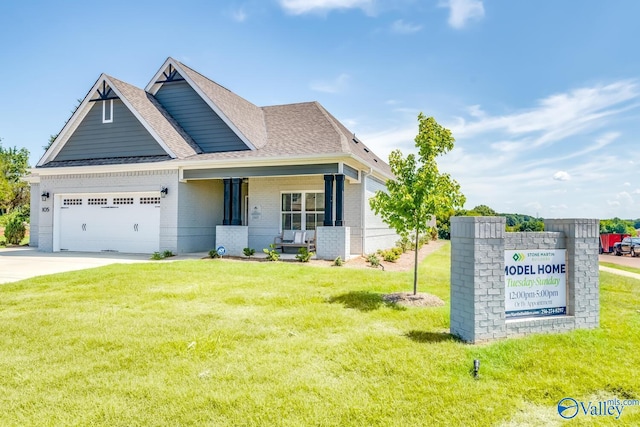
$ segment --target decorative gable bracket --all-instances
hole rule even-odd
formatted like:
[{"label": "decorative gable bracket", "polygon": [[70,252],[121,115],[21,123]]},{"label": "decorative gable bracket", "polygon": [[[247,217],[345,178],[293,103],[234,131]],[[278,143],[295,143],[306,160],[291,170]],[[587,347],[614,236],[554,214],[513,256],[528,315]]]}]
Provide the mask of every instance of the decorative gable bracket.
[{"label": "decorative gable bracket", "polygon": [[172,64],[169,64],[167,70],[162,72],[163,77],[164,76],[165,80],[158,80],[154,83],[166,83],[180,81],[184,81],[185,79],[181,77],[177,70],[173,66]]},{"label": "decorative gable bracket", "polygon": [[102,101],[108,100],[119,99],[115,94],[110,86],[103,80],[102,83],[102,91],[99,86],[96,90],[98,97],[95,97],[89,100],[89,102],[93,102]]}]

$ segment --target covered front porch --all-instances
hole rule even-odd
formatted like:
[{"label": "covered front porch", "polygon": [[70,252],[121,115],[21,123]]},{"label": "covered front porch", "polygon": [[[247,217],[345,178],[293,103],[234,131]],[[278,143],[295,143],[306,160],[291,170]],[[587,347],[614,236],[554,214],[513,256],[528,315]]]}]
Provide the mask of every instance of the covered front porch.
[{"label": "covered front porch", "polygon": [[[358,171],[346,165],[334,163],[302,166],[298,165],[251,168],[185,170],[182,177],[184,182],[199,180],[214,180],[221,189],[221,220],[215,227],[215,248],[223,246],[227,255],[242,256],[244,248],[252,248],[258,254],[271,245],[277,236],[282,236],[283,230],[299,230],[305,232],[305,241],[315,237],[315,251],[317,259],[333,260],[339,256],[344,260],[350,259],[352,249],[352,225],[360,225],[361,200],[359,176]],[[297,251],[296,247],[286,247],[294,258]]]}]

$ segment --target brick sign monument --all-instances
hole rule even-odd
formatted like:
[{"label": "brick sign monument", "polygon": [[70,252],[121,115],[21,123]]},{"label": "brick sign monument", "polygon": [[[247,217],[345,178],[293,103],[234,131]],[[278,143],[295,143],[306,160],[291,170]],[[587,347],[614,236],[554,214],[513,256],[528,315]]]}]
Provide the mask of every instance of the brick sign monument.
[{"label": "brick sign monument", "polygon": [[451,299],[450,332],[465,341],[474,343],[541,332],[561,332],[576,329],[590,329],[599,327],[599,280],[598,257],[599,221],[595,219],[545,219],[545,232],[528,232],[506,233],[504,217],[451,217]]}]

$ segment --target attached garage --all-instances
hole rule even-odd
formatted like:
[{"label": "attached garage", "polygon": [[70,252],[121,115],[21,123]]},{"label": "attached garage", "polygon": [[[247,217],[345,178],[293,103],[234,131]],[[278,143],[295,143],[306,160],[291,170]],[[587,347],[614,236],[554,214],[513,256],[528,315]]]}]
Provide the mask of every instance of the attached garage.
[{"label": "attached garage", "polygon": [[54,203],[54,251],[102,252],[152,253],[159,250],[159,238],[161,197],[156,193],[105,193],[83,194],[57,194]]}]

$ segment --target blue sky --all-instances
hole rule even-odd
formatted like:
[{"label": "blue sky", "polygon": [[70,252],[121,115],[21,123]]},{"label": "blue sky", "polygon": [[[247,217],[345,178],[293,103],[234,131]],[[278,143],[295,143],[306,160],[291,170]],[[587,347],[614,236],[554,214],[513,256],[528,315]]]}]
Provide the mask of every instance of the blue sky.
[{"label": "blue sky", "polygon": [[640,153],[638,139],[640,128],[640,57],[638,53],[640,2],[634,0],[528,1],[466,0],[362,0],[130,1],[26,1],[4,3],[0,19],[3,41],[0,45],[0,137],[4,146],[28,147],[33,166],[42,154],[50,134],[58,133],[76,105],[103,72],[143,88],[168,56],[174,57],[259,106],[318,100],[385,160],[393,148],[410,153],[417,130],[416,116],[421,111],[451,129],[456,140],[455,149],[439,161],[440,168],[459,181],[467,198],[466,209],[484,203],[498,211],[553,217],[640,218]]}]

